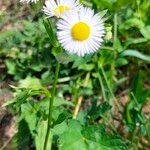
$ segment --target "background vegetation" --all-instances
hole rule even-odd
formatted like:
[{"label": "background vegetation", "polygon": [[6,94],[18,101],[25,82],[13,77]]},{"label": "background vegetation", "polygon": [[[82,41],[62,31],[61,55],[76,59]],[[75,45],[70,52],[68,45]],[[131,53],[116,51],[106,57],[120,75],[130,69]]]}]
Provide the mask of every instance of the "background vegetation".
[{"label": "background vegetation", "polygon": [[[61,63],[61,69],[57,86],[57,96],[55,97],[53,115],[53,125],[51,137],[53,142],[48,144],[52,145],[52,149],[69,150],[74,150],[78,149],[83,150],[139,150],[150,150],[150,82],[150,71],[149,67],[150,59],[150,0],[133,0],[129,1],[123,0],[81,0],[82,3],[95,9],[95,11],[102,11],[102,15],[106,13],[105,18],[106,33],[104,42],[101,50],[94,54],[83,57],[78,57],[75,55],[69,55],[64,52],[60,55],[57,55],[56,59]],[[53,48],[48,35],[43,24],[43,20],[40,5],[23,5],[16,1],[1,0],[0,5],[0,101],[0,115],[1,149],[35,149],[42,150],[46,132],[48,111],[48,103],[51,89],[54,79],[54,72],[56,64],[55,58],[55,49]]]}]

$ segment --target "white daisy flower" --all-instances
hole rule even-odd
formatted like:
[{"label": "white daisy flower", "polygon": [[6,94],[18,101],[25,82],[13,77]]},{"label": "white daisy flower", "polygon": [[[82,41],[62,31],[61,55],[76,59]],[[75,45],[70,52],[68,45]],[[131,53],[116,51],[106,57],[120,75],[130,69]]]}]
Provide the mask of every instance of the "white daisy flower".
[{"label": "white daisy flower", "polygon": [[103,37],[105,32],[104,29],[104,24],[102,18],[102,17],[97,14],[94,14],[94,11],[89,8],[83,7],[82,7],[79,12],[75,12],[65,13],[65,14],[62,19],[61,18],[57,24],[57,30],[58,28],[57,35],[58,39],[64,49],[70,53],[73,53],[78,55],[79,56],[84,56],[85,54],[89,54],[94,52],[99,49],[101,44],[103,40],[102,37]]},{"label": "white daisy flower", "polygon": [[79,8],[78,5],[79,7],[79,0],[55,0],[57,1],[53,0],[46,0],[45,2],[45,6],[43,8],[44,13],[49,17],[51,17],[55,16],[59,18],[63,16],[62,15],[64,14],[64,12],[75,10]]},{"label": "white daisy flower", "polygon": [[25,3],[24,2],[28,3],[33,2],[35,3],[40,0],[20,0],[20,2],[21,2]]}]

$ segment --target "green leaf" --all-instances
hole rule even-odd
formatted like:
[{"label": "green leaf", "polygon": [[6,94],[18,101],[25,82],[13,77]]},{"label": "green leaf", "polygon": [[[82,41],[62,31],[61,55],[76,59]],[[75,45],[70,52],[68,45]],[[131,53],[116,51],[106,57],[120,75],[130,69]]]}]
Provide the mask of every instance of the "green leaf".
[{"label": "green leaf", "polygon": [[84,64],[85,64],[89,61],[91,60],[91,56],[88,55],[83,57],[80,57],[76,55],[71,54],[73,55],[69,54],[69,56],[71,60],[72,62],[73,60],[73,68],[77,68]]},{"label": "green leaf", "polygon": [[35,77],[27,77],[26,79],[22,80],[19,81],[19,88],[23,88],[27,89],[38,90],[43,88],[41,83],[39,79]]},{"label": "green leaf", "polygon": [[89,64],[84,64],[78,67],[80,68],[77,69],[81,70],[90,71],[94,69],[95,67],[95,65],[91,63]]},{"label": "green leaf", "polygon": [[48,20],[43,20],[44,25],[47,32],[49,36],[51,44],[55,47],[59,46],[58,45],[56,38],[55,32],[54,32],[53,28],[52,21]]},{"label": "green leaf", "polygon": [[104,10],[99,12],[98,15],[99,15],[103,18],[106,14],[108,10],[106,9]]},{"label": "green leaf", "polygon": [[99,116],[103,115],[111,109],[111,107],[108,102],[104,102],[102,103],[96,107],[94,106],[96,105],[93,105],[88,115],[93,119],[97,119]]},{"label": "green leaf", "polygon": [[87,145],[87,149],[90,150],[126,150],[125,144],[122,141],[122,140],[115,136],[111,135],[105,131],[104,126],[100,125],[93,125],[91,126],[85,127],[82,132],[84,136],[85,141]]},{"label": "green leaf", "polygon": [[122,31],[127,30],[132,27],[136,27],[140,29],[144,28],[144,26],[145,26],[143,21],[140,19],[136,18],[132,18],[127,20],[122,24],[120,26],[120,30],[124,30]]},{"label": "green leaf", "polygon": [[64,132],[68,130],[68,126],[66,122],[64,120],[62,123],[55,125],[53,129],[52,130],[53,135],[60,135],[64,133]]},{"label": "green leaf", "polygon": [[129,50],[131,49],[123,51],[120,55],[121,57],[130,56],[138,58],[148,62],[150,62],[150,56],[143,54],[140,52],[136,50]]},{"label": "green leaf", "polygon": [[24,119],[20,121],[18,125],[18,131],[16,136],[17,144],[18,148],[21,149],[26,149],[27,147],[27,145],[29,145],[31,138],[30,140],[31,136],[30,131],[27,123]]},{"label": "green leaf", "polygon": [[71,60],[68,54],[64,52],[61,52],[59,53],[55,56],[57,60],[58,61],[63,64],[68,64]]},{"label": "green leaf", "polygon": [[63,105],[74,106],[74,104],[70,101],[68,101],[62,98],[56,97],[55,97],[54,101],[54,105],[55,107]]},{"label": "green leaf", "polygon": [[147,39],[150,39],[150,25],[148,26],[147,26],[141,29],[140,31],[143,36]]},{"label": "green leaf", "polygon": [[124,49],[128,47],[128,46],[132,44],[133,46],[133,44],[137,44],[144,43],[148,41],[148,39],[144,38],[130,38],[130,37],[126,40],[125,44]]},{"label": "green leaf", "polygon": [[10,100],[8,100],[1,106],[4,107],[8,106],[16,102],[16,100],[14,99]]},{"label": "green leaf", "polygon": [[16,64],[14,60],[8,59],[5,61],[8,71],[9,74],[13,75],[17,72],[16,68]]},{"label": "green leaf", "polygon": [[29,128],[32,135],[34,135],[34,132],[36,128],[37,119],[37,115],[35,110],[31,105],[30,103],[24,103],[26,104],[22,104],[21,107],[21,118],[25,120],[27,123]]},{"label": "green leaf", "polygon": [[86,127],[82,127],[78,121],[74,120],[70,120],[68,124],[68,128],[67,129],[65,125],[66,131],[62,134],[60,135],[59,144],[59,150],[75,150],[79,149],[84,150],[124,150],[126,149],[125,145],[122,141],[122,140],[115,136],[111,135],[105,131],[105,127],[101,125],[95,125]]},{"label": "green leaf", "polygon": [[[45,140],[47,129],[47,121],[40,121],[38,125],[37,133],[35,137],[35,140],[36,150],[43,150]],[[47,150],[50,150],[51,148],[52,133],[51,131],[50,135],[51,134],[49,137],[48,141]]]},{"label": "green leaf", "polygon": [[120,57],[122,58],[118,58],[115,62],[116,67],[120,67],[124,66],[128,64],[128,60],[126,58]]},{"label": "green leaf", "polygon": [[60,135],[59,144],[59,150],[76,150],[78,149],[83,150],[87,150],[87,147],[83,137],[81,133],[82,128],[78,121],[72,120],[68,123],[68,130],[64,132],[64,133]]},{"label": "green leaf", "polygon": [[114,46],[114,50],[115,49],[119,52],[123,51],[123,46],[121,44],[120,40],[117,38],[115,42],[113,48]]}]

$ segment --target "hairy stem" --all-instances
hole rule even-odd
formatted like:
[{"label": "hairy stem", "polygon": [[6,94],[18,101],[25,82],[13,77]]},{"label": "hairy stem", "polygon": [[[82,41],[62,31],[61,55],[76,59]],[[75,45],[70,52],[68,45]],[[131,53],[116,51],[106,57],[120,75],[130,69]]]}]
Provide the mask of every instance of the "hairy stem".
[{"label": "hairy stem", "polygon": [[52,118],[53,104],[56,91],[56,85],[58,80],[58,76],[60,68],[60,64],[57,60],[56,66],[55,75],[53,86],[52,89],[52,93],[51,97],[49,101],[49,109],[48,120],[47,129],[44,145],[44,150],[48,150],[47,145],[48,145],[48,141],[50,137],[50,134],[52,122]]}]

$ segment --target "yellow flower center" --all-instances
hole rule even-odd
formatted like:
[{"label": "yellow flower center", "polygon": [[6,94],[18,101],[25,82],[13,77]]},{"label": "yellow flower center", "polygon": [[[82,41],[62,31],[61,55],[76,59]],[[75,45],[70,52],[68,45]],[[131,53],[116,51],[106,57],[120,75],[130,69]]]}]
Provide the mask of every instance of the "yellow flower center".
[{"label": "yellow flower center", "polygon": [[88,38],[90,34],[90,29],[89,25],[85,23],[80,21],[81,22],[76,23],[72,28],[71,31],[72,37],[76,40],[80,41],[84,41],[84,40],[88,39]]},{"label": "yellow flower center", "polygon": [[59,5],[54,11],[55,14],[60,16],[66,11],[70,10],[70,7],[69,7],[65,5]]}]

